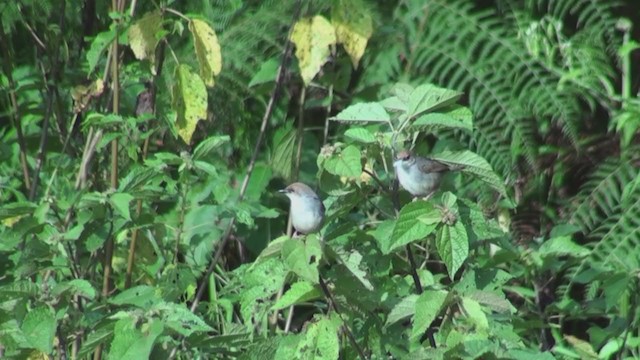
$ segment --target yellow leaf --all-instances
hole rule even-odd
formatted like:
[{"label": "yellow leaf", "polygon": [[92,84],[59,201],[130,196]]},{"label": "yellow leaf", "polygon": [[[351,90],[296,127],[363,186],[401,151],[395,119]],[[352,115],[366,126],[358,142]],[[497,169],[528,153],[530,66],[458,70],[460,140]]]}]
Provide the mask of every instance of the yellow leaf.
[{"label": "yellow leaf", "polygon": [[146,59],[148,58],[152,64],[155,62],[155,49],[159,41],[159,39],[155,35],[162,30],[162,17],[159,11],[146,13],[141,19],[138,20],[130,27],[128,32],[129,44],[136,58],[140,60]]},{"label": "yellow leaf", "polygon": [[340,0],[332,10],[332,22],[335,28],[337,40],[338,43],[342,44],[346,51],[349,55],[355,68],[357,68],[366,48],[367,43],[373,32],[373,22],[370,14],[362,1],[354,0]]},{"label": "yellow leaf", "polygon": [[192,72],[189,66],[184,64],[179,66],[176,72],[176,82],[173,88],[173,105],[177,112],[177,118],[176,125],[179,136],[189,145],[193,133],[199,120],[207,118],[207,93],[205,85],[202,79],[196,74]]},{"label": "yellow leaf", "polygon": [[206,22],[194,18],[189,24],[189,29],[194,37],[195,50],[200,70],[200,74],[207,86],[213,87],[215,78],[221,71],[222,67],[222,62],[221,49],[216,35],[214,31]]},{"label": "yellow leaf", "polygon": [[298,60],[302,78],[305,84],[308,85],[321,69],[330,54],[330,46],[336,44],[336,37],[334,28],[328,20],[321,16],[315,16],[312,18],[304,18],[298,21],[295,25],[291,35],[291,40],[296,46],[296,56]]}]

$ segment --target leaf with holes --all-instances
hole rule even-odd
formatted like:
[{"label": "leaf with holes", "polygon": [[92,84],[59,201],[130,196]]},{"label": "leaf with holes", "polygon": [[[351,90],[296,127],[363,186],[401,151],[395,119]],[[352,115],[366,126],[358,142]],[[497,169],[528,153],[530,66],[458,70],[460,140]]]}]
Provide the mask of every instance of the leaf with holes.
[{"label": "leaf with holes", "polygon": [[193,36],[196,55],[199,65],[201,76],[207,86],[212,87],[215,85],[215,77],[221,72],[222,64],[221,48],[214,30],[204,21],[197,19],[192,19],[189,24],[189,29]]},{"label": "leaf with holes", "polygon": [[317,16],[300,19],[294,26],[291,36],[291,40],[296,46],[295,54],[298,60],[301,74],[304,84],[308,86],[313,79],[318,73],[329,57],[330,53],[330,46],[336,44],[336,37],[334,28],[328,20],[321,16]]},{"label": "leaf with holes", "polygon": [[360,0],[340,0],[332,8],[332,23],[335,28],[337,42],[343,45],[344,49],[350,57],[354,68],[357,68],[366,48],[367,43],[373,32],[373,23],[372,18],[364,3]]},{"label": "leaf with holes", "polygon": [[349,145],[337,154],[335,153],[327,158],[323,158],[322,164],[325,170],[332,174],[340,176],[344,176],[352,178],[360,177],[362,172],[361,153],[357,146]]},{"label": "leaf with holes", "polygon": [[281,254],[283,260],[289,269],[301,278],[317,285],[319,276],[318,265],[322,256],[321,244],[317,235],[308,235],[305,240],[298,238],[293,238],[288,240],[283,244]]},{"label": "leaf with holes", "polygon": [[173,90],[173,105],[177,112],[176,128],[179,135],[188,145],[191,141],[191,138],[198,122],[202,119],[206,119],[208,103],[207,102],[207,93],[205,85],[201,78],[197,74],[193,73],[188,65],[181,64],[176,71],[176,81]]}]

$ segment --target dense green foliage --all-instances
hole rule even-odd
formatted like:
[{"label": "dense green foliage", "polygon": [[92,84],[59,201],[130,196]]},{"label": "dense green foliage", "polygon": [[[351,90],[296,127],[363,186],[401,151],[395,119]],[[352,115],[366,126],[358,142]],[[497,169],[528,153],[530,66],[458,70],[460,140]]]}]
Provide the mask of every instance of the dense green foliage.
[{"label": "dense green foliage", "polygon": [[[193,359],[476,359],[630,359],[639,357],[640,191],[638,36],[640,6],[633,1],[537,0],[514,1],[428,0],[251,1],[247,0],[162,1],[88,0],[81,3],[45,0],[19,0],[0,3],[0,358],[14,359]],[[398,149],[409,149],[455,167],[434,197],[413,200],[397,183],[392,162]],[[318,191],[328,212],[320,233],[294,237],[287,219],[289,202],[275,191],[300,180]]]}]

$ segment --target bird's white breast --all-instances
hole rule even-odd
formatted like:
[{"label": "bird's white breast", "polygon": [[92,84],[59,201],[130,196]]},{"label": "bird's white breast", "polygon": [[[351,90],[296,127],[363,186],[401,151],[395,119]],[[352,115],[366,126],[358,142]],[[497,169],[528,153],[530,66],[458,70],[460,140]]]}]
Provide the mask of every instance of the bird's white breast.
[{"label": "bird's white breast", "polygon": [[315,199],[304,199],[297,196],[291,196],[291,218],[293,227],[298,231],[304,233],[308,233],[316,231],[320,226],[322,222],[323,216],[321,209],[319,200]]}]

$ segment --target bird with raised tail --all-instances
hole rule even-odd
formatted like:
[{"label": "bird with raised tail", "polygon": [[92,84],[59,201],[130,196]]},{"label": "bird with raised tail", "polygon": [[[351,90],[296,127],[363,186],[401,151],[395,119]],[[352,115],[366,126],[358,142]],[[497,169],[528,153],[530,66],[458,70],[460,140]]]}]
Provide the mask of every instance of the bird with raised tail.
[{"label": "bird with raised tail", "polygon": [[415,197],[424,197],[427,199],[431,197],[439,187],[442,177],[445,172],[458,169],[433,159],[417,156],[408,151],[399,151],[393,164],[395,169],[396,175],[401,186],[412,195]]},{"label": "bird with raised tail", "polygon": [[318,231],[321,227],[324,219],[325,211],[324,205],[316,193],[308,185],[298,182],[291,184],[279,192],[284,193],[290,200],[291,205],[290,210],[292,224],[294,228],[298,233],[307,234]]}]

